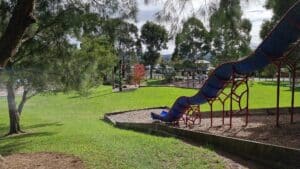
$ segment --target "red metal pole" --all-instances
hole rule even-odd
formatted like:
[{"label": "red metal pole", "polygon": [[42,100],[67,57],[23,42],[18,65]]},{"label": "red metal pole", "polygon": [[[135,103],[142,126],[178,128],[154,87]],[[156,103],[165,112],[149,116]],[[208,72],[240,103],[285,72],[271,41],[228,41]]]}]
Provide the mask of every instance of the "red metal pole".
[{"label": "red metal pole", "polygon": [[280,61],[278,65],[277,63],[277,99],[276,114],[276,126],[279,127],[279,108],[280,104],[279,106],[280,102],[280,87],[281,71],[281,63]]},{"label": "red metal pole", "polygon": [[213,115],[212,117],[213,109],[212,107],[213,105],[212,106],[213,102],[211,102],[209,103],[210,107],[210,112],[211,124],[211,128],[213,124]]},{"label": "red metal pole", "polygon": [[200,106],[200,104],[198,108],[200,109],[198,109],[199,111],[199,124],[201,124],[202,116]]},{"label": "red metal pole", "polygon": [[292,68],[292,77],[293,75],[292,80],[292,93],[291,108],[291,124],[293,123],[294,119],[293,120],[294,110],[294,106],[295,92],[295,84],[296,72],[296,68],[295,63]]},{"label": "red metal pole", "polygon": [[234,76],[233,78],[232,82],[233,80],[232,84],[230,96],[230,129],[232,126],[232,121],[233,107],[233,90],[235,81],[234,83]]},{"label": "red metal pole", "polygon": [[222,125],[224,125],[224,120],[225,108],[224,104],[226,103],[222,102]]},{"label": "red metal pole", "polygon": [[249,90],[248,77],[246,79],[246,87],[247,93],[246,108],[246,127],[248,124],[249,110]]}]

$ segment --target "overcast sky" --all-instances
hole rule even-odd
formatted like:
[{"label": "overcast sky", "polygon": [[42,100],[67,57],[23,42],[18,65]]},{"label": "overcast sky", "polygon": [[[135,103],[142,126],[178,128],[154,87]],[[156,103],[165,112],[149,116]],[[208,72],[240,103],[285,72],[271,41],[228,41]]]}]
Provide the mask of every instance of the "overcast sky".
[{"label": "overcast sky", "polygon": [[[248,2],[245,0],[241,0],[241,4],[243,11],[243,18],[246,18],[250,20],[252,24],[252,29],[251,33],[252,39],[251,44],[251,48],[255,49],[261,41],[259,34],[261,27],[262,22],[265,20],[269,20],[272,16],[272,11],[265,9],[264,6],[266,0],[248,0]],[[137,17],[137,25],[140,29],[145,22],[150,21],[155,21],[155,14],[163,9],[164,1],[166,0],[159,0],[153,3],[145,4],[143,0],[138,0],[138,5],[139,11]],[[184,9],[184,13],[181,19],[183,20],[193,15],[193,10],[197,10],[201,5],[205,1],[195,0],[191,0],[191,4],[187,5],[187,9]],[[161,52],[163,54],[172,54],[175,46],[173,40],[168,43],[168,49]],[[206,25],[208,25],[207,18],[202,16],[196,16]],[[168,22],[163,24],[168,28],[166,29],[170,29]]]}]

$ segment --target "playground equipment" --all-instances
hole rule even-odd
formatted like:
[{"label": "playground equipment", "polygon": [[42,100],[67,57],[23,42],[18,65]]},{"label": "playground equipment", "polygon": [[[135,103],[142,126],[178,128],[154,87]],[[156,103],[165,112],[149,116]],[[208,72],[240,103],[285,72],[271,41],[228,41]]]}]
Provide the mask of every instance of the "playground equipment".
[{"label": "playground equipment", "polygon": [[[270,64],[276,65],[278,71],[277,76],[277,96],[276,125],[279,126],[280,79],[280,71],[283,64],[287,62],[293,73],[292,97],[291,122],[293,123],[294,105],[295,81],[297,62],[289,57],[296,48],[299,47],[300,27],[300,1],[298,1],[285,15],[270,33],[267,37],[250,56],[239,61],[226,63],[219,66],[210,75],[199,92],[195,95],[191,97],[182,96],[177,99],[169,111],[170,112],[164,112],[160,114],[151,113],[152,118],[167,122],[173,122],[179,120],[188,109],[189,111],[192,105],[200,105],[207,102],[210,106],[211,127],[213,123],[212,112],[213,114],[213,103],[217,101],[221,102],[223,106],[223,123],[224,125],[225,104],[226,100],[230,100],[230,128],[232,125],[232,119],[233,113],[242,112],[245,112],[246,118],[246,124],[247,126],[249,113],[248,109],[249,91],[248,82],[248,78],[253,72],[261,69]],[[236,91],[240,85],[245,85],[246,89],[240,93]],[[246,97],[246,107],[241,107],[241,101],[243,97]],[[234,112],[233,107],[234,102],[238,103],[239,107],[238,111]],[[230,85],[231,87],[230,93],[224,92],[224,89]]]}]

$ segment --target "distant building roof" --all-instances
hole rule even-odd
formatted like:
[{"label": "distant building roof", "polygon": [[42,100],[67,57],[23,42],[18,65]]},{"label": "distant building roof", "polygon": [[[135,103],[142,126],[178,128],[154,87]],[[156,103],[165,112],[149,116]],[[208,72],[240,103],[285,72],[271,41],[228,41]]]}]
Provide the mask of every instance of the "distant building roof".
[{"label": "distant building roof", "polygon": [[210,64],[210,62],[206,60],[196,60],[195,63],[198,64]]}]

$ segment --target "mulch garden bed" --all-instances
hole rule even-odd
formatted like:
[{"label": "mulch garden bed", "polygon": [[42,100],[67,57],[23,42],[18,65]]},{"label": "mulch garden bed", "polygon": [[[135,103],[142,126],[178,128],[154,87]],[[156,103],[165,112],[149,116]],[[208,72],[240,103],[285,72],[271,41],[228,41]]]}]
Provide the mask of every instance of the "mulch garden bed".
[{"label": "mulch garden bed", "polygon": [[[189,125],[188,126],[181,122],[178,127],[194,131],[198,131],[210,133],[218,135],[226,136],[245,139],[255,141],[266,143],[293,148],[300,149],[300,114],[294,114],[294,124],[290,124],[290,115],[285,114],[281,114],[280,119],[280,127],[276,127],[276,115],[267,115],[262,113],[258,115],[257,114],[249,116],[249,124],[245,126],[245,116],[239,116],[233,117],[232,121],[232,128],[230,128],[229,123],[229,118],[225,118],[225,125],[222,125],[222,117],[213,117],[213,127],[210,126],[210,118],[206,117],[202,118],[201,124]],[[143,110],[133,111],[116,115],[109,116],[112,120],[120,122],[139,123],[152,123],[153,121],[150,116],[150,113],[153,112],[159,113],[164,109],[151,109],[149,110]]]}]

